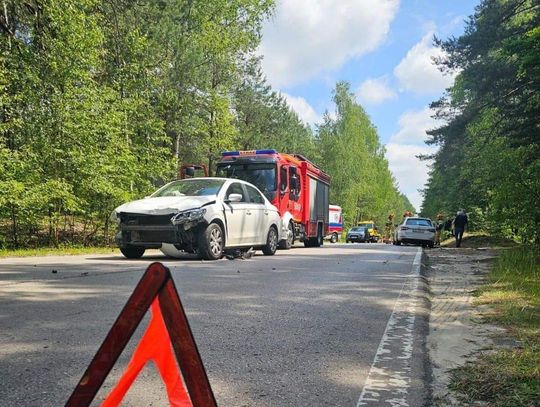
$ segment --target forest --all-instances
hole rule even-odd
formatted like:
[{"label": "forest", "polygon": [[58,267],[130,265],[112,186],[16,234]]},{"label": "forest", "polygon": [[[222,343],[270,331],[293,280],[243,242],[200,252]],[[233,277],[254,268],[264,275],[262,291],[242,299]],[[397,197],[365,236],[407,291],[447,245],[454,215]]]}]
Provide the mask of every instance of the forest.
[{"label": "forest", "polygon": [[535,0],[485,0],[477,7],[474,15],[469,18],[464,35],[457,38],[437,39],[436,43],[446,51],[448,58],[437,61],[441,69],[458,73],[455,82],[441,99],[431,104],[438,117],[446,122],[443,126],[430,131],[428,142],[440,148],[434,156],[423,158],[433,160],[428,183],[424,191],[423,214],[433,217],[441,212],[451,217],[460,207],[468,211],[472,227],[526,243],[540,243],[540,120],[540,4]]},{"label": "forest", "polygon": [[0,16],[0,248],[55,246],[61,244],[96,245],[109,243],[113,231],[108,219],[112,209],[123,202],[145,196],[177,176],[178,167],[184,163],[206,163],[212,171],[222,151],[269,148],[305,155],[332,176],[331,202],[343,206],[347,227],[361,217],[384,222],[389,213],[400,213],[413,208],[391,175],[376,129],[346,83],[337,83],[334,90],[335,114],[326,113],[323,123],[315,127],[302,122],[279,92],[269,85],[261,69],[261,57],[257,52],[264,21],[272,16],[275,6],[273,0],[3,0]]}]

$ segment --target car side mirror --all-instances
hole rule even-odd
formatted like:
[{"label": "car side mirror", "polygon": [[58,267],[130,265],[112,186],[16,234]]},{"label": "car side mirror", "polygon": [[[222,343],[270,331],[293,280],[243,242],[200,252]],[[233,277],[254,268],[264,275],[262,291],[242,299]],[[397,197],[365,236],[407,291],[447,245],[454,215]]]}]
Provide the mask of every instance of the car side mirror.
[{"label": "car side mirror", "polygon": [[228,197],[225,202],[238,202],[242,201],[243,196],[241,194],[235,193],[231,193]]}]

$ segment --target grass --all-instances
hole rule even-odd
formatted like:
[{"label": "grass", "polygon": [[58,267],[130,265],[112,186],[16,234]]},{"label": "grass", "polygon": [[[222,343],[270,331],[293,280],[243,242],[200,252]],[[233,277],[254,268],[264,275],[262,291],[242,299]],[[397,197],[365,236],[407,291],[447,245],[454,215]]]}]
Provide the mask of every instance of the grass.
[{"label": "grass", "polygon": [[60,246],[58,247],[25,248],[23,249],[0,249],[0,258],[7,257],[28,257],[43,256],[56,255],[54,256],[63,255],[71,255],[94,254],[114,253],[116,249],[112,247],[98,247],[76,246]]},{"label": "grass", "polygon": [[[495,247],[512,247],[517,245],[514,241],[509,239],[497,237],[492,236],[484,232],[465,232],[463,238],[461,247],[464,248]],[[455,247],[455,238],[449,234],[451,232],[445,232],[445,237],[443,241],[441,241],[441,247]]]},{"label": "grass", "polygon": [[518,346],[511,349],[503,349],[481,355],[479,359],[453,371],[451,388],[458,391],[463,402],[481,401],[492,407],[503,407],[538,406],[540,399],[540,255],[538,247],[518,247],[511,249],[502,250],[488,278],[488,282],[477,292],[476,304],[489,304],[493,312],[487,318],[488,322],[500,324],[517,340]]}]

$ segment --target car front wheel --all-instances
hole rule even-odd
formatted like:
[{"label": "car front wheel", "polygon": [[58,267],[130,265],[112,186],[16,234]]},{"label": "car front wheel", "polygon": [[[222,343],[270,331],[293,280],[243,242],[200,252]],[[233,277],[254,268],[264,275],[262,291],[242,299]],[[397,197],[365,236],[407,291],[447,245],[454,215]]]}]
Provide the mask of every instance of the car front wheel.
[{"label": "car front wheel", "polygon": [[288,227],[287,234],[287,238],[283,240],[279,243],[279,248],[285,250],[290,250],[294,242],[294,231],[293,226],[291,222],[289,222]]},{"label": "car front wheel", "polygon": [[130,259],[137,259],[142,257],[145,251],[145,248],[141,247],[131,246],[125,246],[127,247],[120,248],[121,253],[127,258]]},{"label": "car front wheel", "polygon": [[199,251],[204,260],[217,260],[221,258],[223,254],[224,244],[224,236],[222,228],[216,223],[210,223],[206,228],[199,236]]},{"label": "car front wheel", "polygon": [[267,242],[265,246],[263,246],[262,250],[265,256],[266,255],[274,255],[277,249],[278,243],[278,237],[276,228],[272,226],[269,230],[267,237]]},{"label": "car front wheel", "polygon": [[330,242],[332,243],[336,243],[338,239],[338,237],[337,233],[333,233],[331,236]]}]

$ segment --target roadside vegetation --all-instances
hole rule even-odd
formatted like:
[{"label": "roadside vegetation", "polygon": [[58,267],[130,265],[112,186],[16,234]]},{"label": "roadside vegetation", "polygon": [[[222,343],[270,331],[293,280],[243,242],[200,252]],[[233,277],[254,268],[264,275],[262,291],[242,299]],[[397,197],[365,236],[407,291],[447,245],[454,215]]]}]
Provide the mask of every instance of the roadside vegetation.
[{"label": "roadside vegetation", "polygon": [[94,246],[59,245],[58,247],[43,247],[35,248],[13,249],[0,249],[0,258],[11,257],[34,257],[39,256],[62,255],[71,255],[94,254],[118,253],[117,249],[113,247],[99,246],[100,247]]},{"label": "roadside vegetation", "polygon": [[[482,231],[475,232],[465,232],[463,238],[463,247],[468,248],[509,248],[516,247],[519,245],[514,240],[499,236],[494,236]],[[441,247],[455,247],[455,238],[450,231],[443,231],[441,245]]]},{"label": "roadside vegetation", "polygon": [[457,390],[464,403],[483,402],[495,407],[528,407],[537,406],[540,399],[540,252],[537,247],[518,247],[501,249],[487,282],[477,293],[476,304],[489,304],[493,312],[486,320],[503,326],[516,341],[516,346],[483,354],[477,359],[454,371],[451,385],[452,389]]},{"label": "roadside vegetation", "polygon": [[435,40],[449,56],[438,61],[441,70],[456,73],[455,82],[442,98],[432,104],[437,118],[443,120],[443,125],[428,132],[428,143],[439,147],[435,154],[426,158],[433,159],[428,183],[424,191],[423,214],[433,219],[440,211],[451,217],[460,208],[465,208],[469,214],[470,226],[477,230],[485,230],[494,235],[513,238],[525,243],[540,243],[540,143],[538,124],[540,120],[540,4],[535,0],[483,0],[468,21],[465,32],[461,37]]},{"label": "roadside vegetation", "polygon": [[335,100],[338,105],[335,120],[327,115],[320,132],[302,122],[286,102],[286,98],[268,84],[255,51],[260,42],[262,25],[274,12],[274,0],[170,0],[157,2],[152,0],[52,0],[36,1],[4,0],[0,21],[0,249],[68,245],[108,245],[114,232],[108,220],[113,208],[124,202],[143,197],[177,176],[178,167],[184,163],[202,163],[208,165],[212,173],[222,150],[271,149],[302,154],[323,167],[335,180],[332,186],[332,203],[344,206],[346,223],[351,224],[357,216],[383,221],[389,211],[399,213],[412,207],[392,178],[375,128],[344,83],[336,85]]}]

